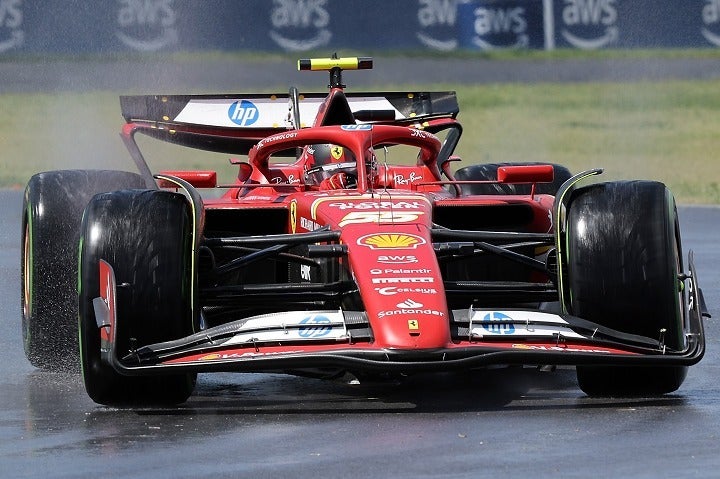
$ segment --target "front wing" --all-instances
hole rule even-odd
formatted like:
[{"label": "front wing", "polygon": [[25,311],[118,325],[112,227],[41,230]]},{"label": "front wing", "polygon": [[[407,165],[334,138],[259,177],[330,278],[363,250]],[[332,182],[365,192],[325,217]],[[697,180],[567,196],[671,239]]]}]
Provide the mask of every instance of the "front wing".
[{"label": "front wing", "polygon": [[115,299],[116,286],[112,266],[101,261],[102,294],[93,301],[100,334],[102,359],[123,375],[136,375],[223,371],[246,372],[287,372],[321,368],[371,372],[402,373],[457,370],[499,365],[578,365],[583,364],[688,366],[697,363],[704,356],[705,342],[703,323],[704,302],[697,284],[695,268],[691,254],[688,299],[689,314],[685,332],[686,344],[682,352],[665,348],[662,337],[648,338],[615,331],[573,316],[532,310],[472,309],[451,311],[451,340],[444,348],[429,350],[392,349],[373,347],[372,334],[364,311],[296,311],[256,316],[215,327],[178,340],[143,346],[131,352],[120,352],[115,349],[116,320]]}]

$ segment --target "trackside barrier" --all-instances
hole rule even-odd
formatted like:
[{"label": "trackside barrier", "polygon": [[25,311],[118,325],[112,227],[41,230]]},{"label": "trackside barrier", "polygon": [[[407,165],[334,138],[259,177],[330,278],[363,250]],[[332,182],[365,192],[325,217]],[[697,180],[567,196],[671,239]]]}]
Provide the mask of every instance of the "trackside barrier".
[{"label": "trackside barrier", "polygon": [[483,50],[502,48],[552,49],[557,48],[599,49],[604,48],[712,48],[720,46],[720,0],[681,0],[666,2],[655,0],[239,0],[103,0],[83,2],[66,2],[54,0],[0,0],[0,55],[117,53],[139,51],[271,51],[343,50],[375,51],[382,50],[451,51],[460,49]]}]

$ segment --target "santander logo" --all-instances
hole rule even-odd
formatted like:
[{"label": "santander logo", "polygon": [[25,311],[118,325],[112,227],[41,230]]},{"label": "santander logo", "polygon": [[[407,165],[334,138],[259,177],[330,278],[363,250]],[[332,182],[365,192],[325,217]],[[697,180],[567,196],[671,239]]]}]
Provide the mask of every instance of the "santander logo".
[{"label": "santander logo", "polygon": [[411,299],[408,299],[403,302],[397,304],[396,306],[401,309],[411,309],[422,308],[424,305]]}]

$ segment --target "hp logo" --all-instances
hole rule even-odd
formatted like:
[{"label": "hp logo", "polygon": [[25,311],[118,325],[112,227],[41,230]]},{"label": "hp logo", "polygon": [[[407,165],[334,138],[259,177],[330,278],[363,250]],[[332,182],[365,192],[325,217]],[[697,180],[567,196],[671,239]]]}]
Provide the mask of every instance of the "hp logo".
[{"label": "hp logo", "polygon": [[256,106],[251,102],[247,100],[233,102],[228,111],[228,115],[231,121],[236,124],[243,127],[251,126],[253,124],[259,119],[259,112]]}]

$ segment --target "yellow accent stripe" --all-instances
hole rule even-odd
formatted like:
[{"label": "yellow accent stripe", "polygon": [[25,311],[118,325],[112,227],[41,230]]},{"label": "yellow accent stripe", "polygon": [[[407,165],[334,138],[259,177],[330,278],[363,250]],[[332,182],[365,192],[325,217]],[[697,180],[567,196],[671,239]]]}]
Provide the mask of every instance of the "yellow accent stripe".
[{"label": "yellow accent stripe", "polygon": [[368,57],[345,57],[347,58],[311,59],[302,59],[298,60],[298,70],[320,71],[324,70],[328,71],[334,68],[340,68],[344,70],[349,70],[368,69],[372,68],[372,59]]}]

